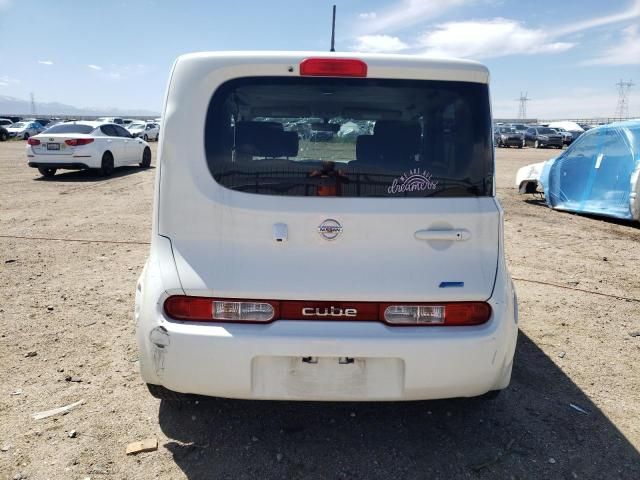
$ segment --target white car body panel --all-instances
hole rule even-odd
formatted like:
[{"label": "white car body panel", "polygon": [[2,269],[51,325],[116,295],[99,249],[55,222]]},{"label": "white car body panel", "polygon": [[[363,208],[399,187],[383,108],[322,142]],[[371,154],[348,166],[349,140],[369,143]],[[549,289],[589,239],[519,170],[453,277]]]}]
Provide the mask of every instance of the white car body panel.
[{"label": "white car body panel", "polygon": [[[308,57],[330,57],[328,53],[233,52],[189,54],[179,58],[173,69],[163,113],[150,254],[136,291],[136,322],[142,380],[180,392],[236,398],[318,400],[409,400],[477,395],[508,386],[517,334],[517,309],[514,289],[504,262],[501,208],[494,197],[413,199],[281,197],[249,194],[228,189],[216,183],[207,166],[203,143],[203,128],[210,99],[219,85],[230,79],[247,76],[298,76],[288,70]],[[391,327],[375,322],[284,320],[265,325],[199,324],[170,320],[163,310],[163,301],[171,294],[258,299],[378,301],[487,301],[494,310],[488,323],[472,327]],[[428,79],[488,83],[488,69],[475,62],[435,60],[399,55],[340,54],[339,58],[360,58],[368,64],[368,78]],[[345,229],[338,242],[327,242],[317,234],[318,225],[327,218],[338,218]],[[320,357],[317,370],[297,367],[308,382],[299,382],[286,374],[297,358]],[[273,225],[286,223],[289,237],[283,244],[273,240]],[[335,371],[339,356],[356,357],[352,370]],[[432,239],[444,231],[462,231],[460,241]],[[442,288],[442,282],[464,282],[464,289]],[[354,374],[360,368],[372,372],[365,377]],[[367,379],[351,387],[350,378]]]},{"label": "white car body panel", "polygon": [[515,187],[520,190],[522,190],[523,184],[531,182],[540,183],[540,176],[542,172],[545,162],[538,162],[540,163],[531,164],[521,168],[517,171],[515,183]]}]

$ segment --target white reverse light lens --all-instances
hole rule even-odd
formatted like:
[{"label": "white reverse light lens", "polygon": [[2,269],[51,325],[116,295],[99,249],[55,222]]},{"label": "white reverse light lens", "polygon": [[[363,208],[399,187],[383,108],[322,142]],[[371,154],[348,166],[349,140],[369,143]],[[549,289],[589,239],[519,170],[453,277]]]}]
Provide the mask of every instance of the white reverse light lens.
[{"label": "white reverse light lens", "polygon": [[274,309],[272,305],[268,303],[238,302],[224,301],[214,301],[212,306],[213,320],[220,320],[243,321],[270,321],[274,316]]},{"label": "white reverse light lens", "polygon": [[410,306],[396,305],[387,307],[384,314],[385,319],[388,323],[397,324],[442,324],[445,320],[445,306]]}]

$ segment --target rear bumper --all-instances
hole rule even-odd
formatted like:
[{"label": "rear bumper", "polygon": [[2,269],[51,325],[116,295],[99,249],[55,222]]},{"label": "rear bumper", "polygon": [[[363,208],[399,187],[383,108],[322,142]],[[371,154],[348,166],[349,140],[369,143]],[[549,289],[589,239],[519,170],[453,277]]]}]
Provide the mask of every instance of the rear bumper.
[{"label": "rear bumper", "polygon": [[76,162],[54,162],[46,161],[48,162],[34,161],[29,161],[27,166],[34,168],[43,168],[66,169],[79,170],[93,168],[84,163]]},{"label": "rear bumper", "polygon": [[230,398],[279,400],[377,401],[418,400],[475,396],[506,387],[509,383],[517,334],[513,295],[511,300],[505,303],[492,302],[493,316],[487,324],[475,327],[390,327],[377,322],[315,321],[278,321],[267,325],[199,324],[168,321],[160,311],[161,300],[153,306],[138,305],[137,337],[140,353],[140,369],[143,380],[178,392]]}]

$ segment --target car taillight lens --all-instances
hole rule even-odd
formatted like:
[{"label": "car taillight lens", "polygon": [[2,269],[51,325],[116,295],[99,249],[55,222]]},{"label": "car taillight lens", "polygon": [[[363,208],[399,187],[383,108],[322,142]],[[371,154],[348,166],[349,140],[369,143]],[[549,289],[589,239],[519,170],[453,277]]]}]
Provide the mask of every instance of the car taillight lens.
[{"label": "car taillight lens", "polygon": [[299,69],[302,76],[317,76],[340,77],[367,77],[367,64],[361,60],[355,59],[323,58],[307,58],[300,63]]},{"label": "car taillight lens", "polygon": [[454,303],[433,304],[417,305],[388,305],[384,310],[384,319],[388,324],[395,325],[431,325],[454,326],[477,325],[482,324],[488,321],[491,315],[491,308],[489,304],[482,302],[456,302]]},{"label": "car taillight lens", "polygon": [[71,139],[65,140],[65,144],[69,145],[70,146],[80,146],[89,144],[95,141],[94,140],[93,138],[82,138],[80,139]]},{"label": "car taillight lens", "polygon": [[164,310],[169,317],[179,320],[190,321],[211,321],[268,322],[274,319],[276,312],[275,306],[268,302],[259,301],[225,300],[203,297],[179,296],[171,296],[164,303]]},{"label": "car taillight lens", "polygon": [[40,140],[33,138],[28,138],[27,143],[32,146],[39,145],[41,144]]}]

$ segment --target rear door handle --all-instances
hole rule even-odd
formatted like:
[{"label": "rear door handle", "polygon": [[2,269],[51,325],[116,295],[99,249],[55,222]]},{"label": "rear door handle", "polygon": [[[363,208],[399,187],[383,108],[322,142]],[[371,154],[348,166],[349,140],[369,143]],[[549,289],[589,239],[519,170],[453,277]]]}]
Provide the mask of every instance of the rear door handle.
[{"label": "rear door handle", "polygon": [[435,241],[439,240],[444,241],[465,241],[471,238],[471,234],[468,230],[460,229],[436,230],[430,230],[419,230],[414,233],[415,238],[419,240],[430,241]]}]

